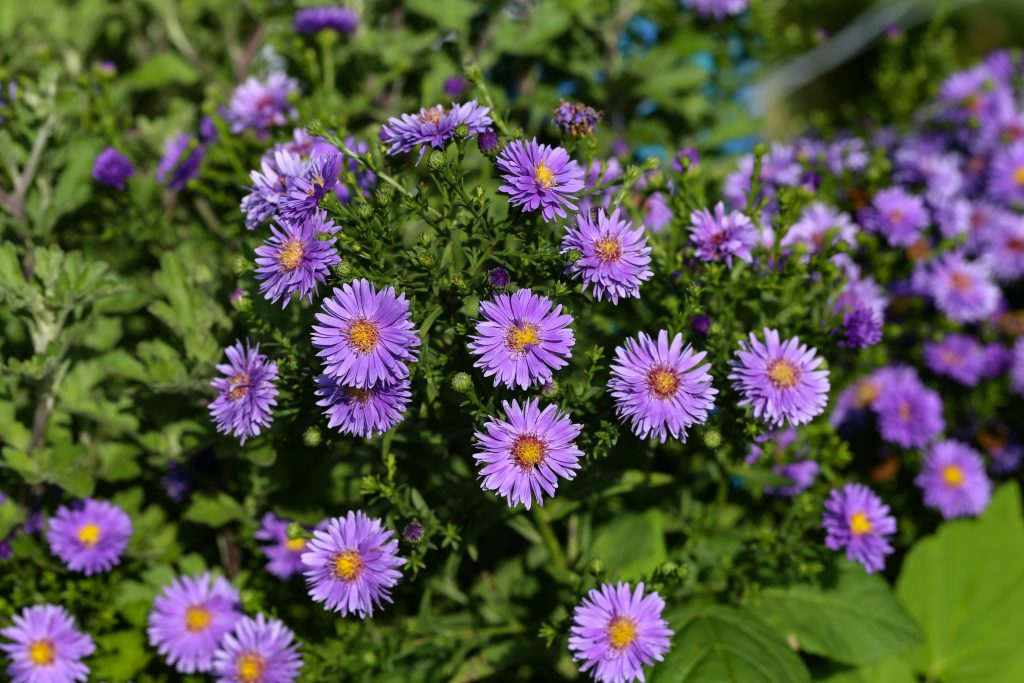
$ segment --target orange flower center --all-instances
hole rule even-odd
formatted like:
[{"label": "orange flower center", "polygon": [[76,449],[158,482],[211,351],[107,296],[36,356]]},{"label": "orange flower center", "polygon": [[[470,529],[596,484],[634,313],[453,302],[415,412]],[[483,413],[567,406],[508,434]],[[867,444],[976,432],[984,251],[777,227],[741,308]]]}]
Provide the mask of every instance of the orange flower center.
[{"label": "orange flower center", "polygon": [[616,650],[621,650],[625,648],[635,640],[637,633],[637,623],[628,617],[618,616],[610,620],[607,630],[610,646]]},{"label": "orange flower center", "polygon": [[965,293],[971,290],[972,286],[972,281],[970,277],[960,272],[954,272],[950,277],[950,285],[956,292]]},{"label": "orange flower center", "polygon": [[250,385],[248,376],[244,373],[239,373],[229,378],[228,383],[228,397],[234,401],[238,401],[245,397],[249,391]]},{"label": "orange flower center", "polygon": [[898,416],[902,422],[909,422],[911,417],[911,409],[909,404],[905,402],[901,402],[898,408]]},{"label": "orange flower center", "polygon": [[517,438],[511,449],[511,454],[517,465],[524,470],[530,470],[542,462],[546,455],[546,447],[543,441],[534,435],[522,435]]},{"label": "orange flower center", "polygon": [[100,536],[100,528],[98,525],[91,523],[87,523],[80,528],[77,533],[77,538],[82,544],[88,548],[92,548],[98,543]]},{"label": "orange flower center", "polygon": [[301,262],[304,255],[305,248],[302,242],[297,239],[292,239],[284,244],[277,257],[282,270],[286,272],[290,272],[296,269]]},{"label": "orange flower center", "polygon": [[185,615],[185,625],[187,630],[191,632],[199,632],[204,630],[209,627],[212,621],[212,614],[208,609],[201,605],[194,605],[187,608]]},{"label": "orange flower center", "polygon": [[354,349],[359,353],[366,354],[375,349],[380,340],[380,331],[377,325],[365,319],[359,319],[348,328],[347,333],[348,340]]},{"label": "orange flower center", "polygon": [[780,359],[772,362],[769,366],[768,371],[769,378],[774,387],[781,389],[787,389],[793,387],[799,379],[799,371],[792,364],[784,360]]},{"label": "orange flower center", "polygon": [[348,550],[337,555],[334,559],[334,574],[337,578],[347,582],[351,582],[358,578],[364,568],[364,564],[359,554],[356,550]]},{"label": "orange flower center", "polygon": [[535,170],[535,180],[542,188],[547,189],[551,187],[554,183],[554,175],[550,169],[542,162],[538,164]]},{"label": "orange flower center", "polygon": [[868,516],[863,512],[856,512],[851,516],[849,524],[851,532],[856,536],[860,536],[872,531],[873,526]]},{"label": "orange flower center", "polygon": [[663,400],[674,396],[678,390],[681,383],[679,375],[673,370],[663,367],[653,368],[648,374],[647,379],[647,384],[651,392],[658,398]]},{"label": "orange flower center", "polygon": [[1019,186],[1024,186],[1024,164],[1016,168],[1013,175],[1014,183]]},{"label": "orange flower center", "polygon": [[364,404],[368,402],[370,395],[369,390],[356,387],[348,387],[346,390],[349,399],[360,404]]},{"label": "orange flower center", "polygon": [[29,643],[28,650],[29,657],[33,664],[40,666],[47,666],[53,664],[55,660],[55,648],[52,642],[48,640],[40,640]]},{"label": "orange flower center", "polygon": [[896,225],[901,224],[904,218],[904,212],[900,210],[894,210],[889,213],[889,218],[892,223]]}]

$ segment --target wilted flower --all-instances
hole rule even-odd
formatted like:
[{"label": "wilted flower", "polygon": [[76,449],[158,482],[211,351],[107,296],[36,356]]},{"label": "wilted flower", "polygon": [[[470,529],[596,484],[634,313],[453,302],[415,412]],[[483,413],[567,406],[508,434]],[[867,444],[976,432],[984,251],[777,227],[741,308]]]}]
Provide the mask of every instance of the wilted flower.
[{"label": "wilted flower", "polygon": [[580,137],[591,134],[601,120],[602,114],[593,108],[582,103],[572,103],[562,100],[560,104],[555,110],[554,122],[563,132],[573,136]]}]

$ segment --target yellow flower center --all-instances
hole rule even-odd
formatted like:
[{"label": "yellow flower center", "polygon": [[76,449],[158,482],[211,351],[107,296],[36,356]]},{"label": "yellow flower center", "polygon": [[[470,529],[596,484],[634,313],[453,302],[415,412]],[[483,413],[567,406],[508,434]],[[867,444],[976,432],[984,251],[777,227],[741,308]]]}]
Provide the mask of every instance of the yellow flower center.
[{"label": "yellow flower center", "polygon": [[369,390],[356,387],[349,387],[346,389],[349,399],[360,404],[364,404],[368,402],[370,395]]},{"label": "yellow flower center", "polygon": [[277,259],[283,271],[290,272],[296,269],[301,262],[304,255],[305,248],[302,242],[297,239],[291,239],[285,243],[278,254]]},{"label": "yellow flower center", "polygon": [[80,528],[77,533],[77,538],[82,544],[88,548],[92,548],[97,544],[100,537],[100,528],[98,525],[91,523],[87,523]]},{"label": "yellow flower center", "polygon": [[1013,175],[1014,183],[1020,186],[1024,186],[1024,164],[1016,168]]},{"label": "yellow flower center", "polygon": [[294,538],[288,539],[285,543],[287,550],[294,552],[300,552],[304,550],[306,545],[306,539],[299,537],[301,538]]},{"label": "yellow flower center", "polygon": [[365,319],[359,319],[348,328],[347,335],[348,339],[353,348],[358,352],[364,354],[368,353],[375,349],[380,340],[380,334],[379,327],[375,324]]},{"label": "yellow flower center", "polygon": [[522,353],[528,346],[536,346],[539,342],[539,337],[537,328],[533,325],[527,323],[513,327],[506,333],[506,346],[515,353]]},{"label": "yellow flower center", "polygon": [[28,650],[29,657],[33,664],[40,666],[47,666],[52,664],[55,660],[55,648],[51,641],[47,640],[40,640],[29,643]]},{"label": "yellow flower center", "polygon": [[862,408],[873,404],[880,394],[880,389],[877,384],[871,381],[862,381],[857,388],[855,399],[857,406]]},{"label": "yellow flower center", "polygon": [[306,193],[309,196],[313,196],[323,191],[325,184],[324,178],[319,175],[312,177],[310,187]]},{"label": "yellow flower center", "polygon": [[517,438],[511,449],[511,454],[516,463],[521,469],[529,470],[541,463],[546,455],[546,447],[543,441],[537,437],[532,435],[522,435]]},{"label": "yellow flower center", "polygon": [[678,373],[668,368],[658,367],[649,372],[647,378],[647,384],[651,392],[658,398],[663,400],[674,396],[678,390],[681,383]]},{"label": "yellow flower center", "polygon": [[244,373],[240,373],[233,376],[228,379],[228,395],[231,400],[235,401],[239,401],[247,395],[249,388],[249,377]]},{"label": "yellow flower center", "polygon": [[535,180],[542,188],[547,189],[551,187],[554,183],[554,175],[550,169],[542,162],[538,164],[535,170]]},{"label": "yellow flower center", "polygon": [[867,515],[863,512],[855,512],[850,519],[850,529],[855,536],[860,536],[872,531],[873,526]]},{"label": "yellow flower center", "polygon": [[199,632],[204,630],[209,627],[212,621],[212,614],[208,609],[201,605],[194,605],[187,608],[185,615],[185,625],[187,630],[191,632]]},{"label": "yellow flower center", "polygon": [[237,663],[238,678],[241,683],[257,683],[262,680],[266,664],[265,660],[262,656],[255,652],[245,652],[238,658]]},{"label": "yellow flower center", "polygon": [[635,640],[637,633],[637,623],[628,617],[618,616],[611,620],[607,628],[610,644],[613,649],[622,650]]},{"label": "yellow flower center", "polygon": [[354,550],[350,550],[341,553],[336,556],[334,560],[334,573],[336,577],[347,582],[352,582],[360,575],[364,567],[363,562],[358,552]]},{"label": "yellow flower center", "polygon": [[793,387],[797,382],[799,378],[799,371],[792,364],[787,361],[781,359],[772,362],[769,366],[768,371],[769,379],[775,388],[786,389]]},{"label": "yellow flower center", "polygon": [[952,487],[958,487],[962,485],[964,480],[964,474],[962,469],[954,465],[948,465],[942,469],[942,478],[945,484]]},{"label": "yellow flower center", "polygon": [[620,259],[622,255],[622,248],[621,244],[618,240],[611,237],[603,237],[594,243],[595,254],[599,260],[605,262],[616,261]]}]

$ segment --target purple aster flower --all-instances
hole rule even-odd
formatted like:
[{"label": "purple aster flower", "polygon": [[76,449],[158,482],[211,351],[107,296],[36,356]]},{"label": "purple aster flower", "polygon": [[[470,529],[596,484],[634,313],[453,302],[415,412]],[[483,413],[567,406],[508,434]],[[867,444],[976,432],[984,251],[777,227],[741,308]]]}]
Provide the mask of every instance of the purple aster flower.
[{"label": "purple aster flower", "polygon": [[502,403],[507,419],[490,418],[484,426],[484,431],[474,433],[478,444],[474,457],[480,467],[481,486],[484,491],[496,491],[499,496],[505,497],[510,508],[522,503],[529,510],[533,502],[543,506],[543,494],[554,497],[559,478],[572,480],[584,454],[575,446],[574,439],[581,433],[582,427],[571,422],[569,415],[550,404],[541,411],[537,399],[530,399],[522,406],[516,401]]},{"label": "purple aster flower", "polygon": [[891,368],[885,376],[885,382],[881,386],[882,393],[876,398],[873,404],[882,437],[885,441],[907,448],[919,448],[928,444],[945,429],[942,400],[938,394],[921,383],[915,371],[909,368]]},{"label": "purple aster flower", "polygon": [[696,256],[703,261],[724,261],[728,267],[732,268],[734,257],[748,263],[752,261],[751,249],[757,244],[757,232],[751,220],[744,214],[738,211],[726,212],[723,203],[718,202],[712,210],[705,209],[693,212],[690,217],[691,225],[687,228],[690,232],[690,240],[696,244]]},{"label": "purple aster flower", "polygon": [[662,660],[669,649],[673,632],[661,615],[665,606],[664,600],[655,592],[645,595],[643,583],[637,584],[635,590],[628,582],[615,585],[604,584],[598,589],[591,589],[574,611],[569,643],[575,661],[582,662],[581,672],[590,672],[592,678],[600,683],[626,683],[644,680],[643,666]]},{"label": "purple aster flower", "polygon": [[217,683],[294,683],[303,663],[298,653],[294,633],[277,619],[267,619],[261,612],[256,618],[242,617],[237,623],[233,631],[225,635],[214,657],[213,674]]},{"label": "purple aster flower", "polygon": [[340,433],[364,437],[372,437],[386,432],[402,421],[412,395],[408,378],[392,383],[379,382],[371,387],[365,388],[345,385],[334,378],[322,374],[316,378],[317,386],[316,395],[321,398],[316,405],[322,406],[330,428],[337,428]]},{"label": "purple aster flower", "polygon": [[934,444],[924,459],[921,471],[914,482],[923,492],[925,505],[939,511],[945,519],[979,515],[987,506],[991,497],[992,485],[986,473],[983,458],[975,450],[958,441],[946,440]]},{"label": "purple aster flower", "polygon": [[166,587],[156,599],[148,618],[148,642],[180,673],[192,674],[209,672],[213,668],[215,652],[224,635],[232,630],[242,616],[239,610],[239,593],[226,579],[205,573],[199,575],[179,577]]},{"label": "purple aster flower", "polygon": [[283,149],[267,155],[262,159],[260,171],[251,171],[252,186],[241,202],[240,208],[246,215],[246,228],[251,231],[261,225],[277,213],[280,202],[294,186],[296,179],[306,176],[309,168],[309,163],[296,154]]},{"label": "purple aster flower", "polygon": [[865,306],[859,306],[848,310],[844,314],[842,328],[843,339],[837,344],[841,347],[858,349],[864,348],[878,344],[882,339],[883,335],[882,331],[883,321],[872,309]]},{"label": "purple aster flower", "polygon": [[308,544],[309,551],[302,555],[310,597],[316,602],[324,603],[325,609],[338,612],[343,616],[356,613],[360,618],[372,617],[374,608],[380,608],[382,602],[392,602],[391,591],[402,575],[397,569],[407,561],[397,556],[398,544],[391,531],[383,528],[381,520],[370,518],[360,511],[329,520],[324,529],[316,531]]},{"label": "purple aster flower", "polygon": [[657,233],[664,229],[673,219],[674,215],[668,203],[664,194],[660,192],[654,192],[645,199],[642,205],[644,226],[653,233]]},{"label": "purple aster flower", "polygon": [[388,148],[388,155],[395,155],[407,152],[420,146],[420,160],[428,147],[442,150],[455,135],[456,128],[463,124],[467,126],[470,136],[479,135],[490,130],[493,124],[489,108],[479,105],[475,99],[465,104],[454,103],[447,109],[439,104],[432,107],[422,109],[415,115],[403,114],[399,117],[391,117],[380,131],[380,138]]},{"label": "purple aster flower", "polygon": [[930,369],[937,374],[949,377],[964,385],[975,386],[980,380],[984,371],[984,357],[981,345],[972,336],[952,333],[939,342],[928,342],[924,344],[924,358]]},{"label": "purple aster flower", "polygon": [[611,377],[607,385],[616,402],[616,411],[621,421],[630,420],[633,433],[643,439],[652,437],[664,442],[669,434],[685,443],[688,429],[695,424],[703,424],[718,392],[711,386],[710,363],[700,364],[706,356],[706,352],[695,352],[690,344],[685,346],[682,335],[677,334],[670,340],[668,331],[660,330],[656,341],[642,331],[636,338],[627,339],[624,345],[616,348],[616,358],[611,367]]},{"label": "purple aster flower", "polygon": [[685,5],[695,10],[700,17],[705,19],[712,18],[717,21],[722,21],[728,17],[738,15],[747,10],[749,0],[684,0]]},{"label": "purple aster flower", "polygon": [[1009,205],[1024,204],[1024,141],[1019,141],[1007,147],[1000,147],[993,155],[989,172],[988,193],[991,197]]},{"label": "purple aster flower", "polygon": [[571,328],[572,316],[562,312],[562,306],[553,304],[552,300],[523,288],[513,294],[498,294],[490,301],[481,302],[479,309],[482,319],[477,322],[475,332],[468,347],[470,352],[479,357],[473,366],[483,369],[485,377],[494,377],[494,386],[502,384],[510,388],[517,385],[525,390],[531,383],[542,383],[552,380],[552,371],[567,365],[575,339]]},{"label": "purple aster flower", "polygon": [[393,287],[379,289],[366,279],[359,279],[334,290],[332,296],[323,300],[321,312],[316,314],[317,324],[313,326],[312,341],[324,363],[324,372],[344,384],[361,388],[368,388],[380,382],[396,383],[409,376],[408,362],[414,362],[420,341],[414,330],[408,301],[403,294],[397,296]]},{"label": "purple aster flower", "polygon": [[848,420],[862,421],[858,419],[866,416],[882,392],[884,375],[887,369],[884,368],[870,375],[858,379],[841,392],[837,399],[829,421],[832,426],[838,427]]},{"label": "purple aster flower", "polygon": [[678,173],[682,173],[685,169],[696,167],[700,161],[700,153],[695,148],[689,147],[678,150],[672,161],[671,166],[672,170]]},{"label": "purple aster flower", "polygon": [[443,84],[443,91],[446,96],[453,99],[459,98],[465,91],[469,85],[468,81],[464,78],[457,75],[446,78]]},{"label": "purple aster flower", "polygon": [[516,140],[509,143],[496,158],[497,167],[501,170],[504,184],[499,187],[500,191],[510,195],[509,203],[526,211],[540,210],[546,223],[557,217],[566,217],[565,209],[576,211],[575,196],[584,186],[584,173],[576,161],[572,160],[564,148],[538,144],[535,138],[529,141]]},{"label": "purple aster flower", "polygon": [[1013,360],[1010,368],[1011,388],[1019,395],[1024,396],[1024,337],[1020,337],[1015,343],[1013,349]]},{"label": "purple aster flower", "polygon": [[489,271],[488,278],[491,286],[497,289],[504,289],[510,282],[510,274],[508,270],[501,266],[499,266]]},{"label": "purple aster flower", "polygon": [[756,418],[774,426],[805,424],[823,412],[827,402],[829,389],[828,370],[818,369],[823,360],[814,349],[801,344],[796,337],[781,342],[777,330],[764,328],[764,343],[750,332],[749,343],[741,341],[735,360],[731,362],[733,371],[729,376],[735,389],[744,396],[739,405],[751,405]]},{"label": "purple aster flower", "polygon": [[199,123],[198,132],[200,141],[204,143],[216,142],[219,136],[216,123],[212,116],[206,115],[201,118]]},{"label": "purple aster flower", "polygon": [[179,503],[183,501],[191,488],[191,479],[185,469],[181,465],[171,460],[167,465],[167,473],[162,476],[160,481],[169,499],[174,502]]},{"label": "purple aster flower", "polygon": [[220,433],[238,437],[243,445],[247,439],[258,436],[263,428],[269,426],[273,418],[272,413],[278,391],[275,384],[278,374],[278,365],[259,352],[259,345],[252,347],[237,340],[235,345],[224,349],[229,363],[217,365],[217,370],[222,375],[211,381],[211,386],[219,392],[217,397],[208,407]]},{"label": "purple aster flower", "polygon": [[763,492],[767,495],[785,497],[793,497],[807,490],[814,482],[820,471],[820,466],[816,461],[807,459],[790,463],[774,465],[772,469],[773,473],[791,480],[792,484],[779,486],[766,485]]},{"label": "purple aster flower", "polygon": [[266,299],[274,303],[283,298],[282,307],[287,307],[294,292],[311,303],[320,283],[324,282],[331,266],[337,265],[342,260],[334,247],[335,238],[319,239],[321,233],[332,234],[337,230],[323,211],[317,210],[300,222],[296,223],[282,222],[281,226],[271,225],[272,234],[256,251],[256,279],[261,282],[259,289]]},{"label": "purple aster flower", "polygon": [[592,133],[602,118],[602,113],[582,103],[572,103],[562,100],[554,112],[554,122],[564,133],[576,137],[583,137]]},{"label": "purple aster flower", "polygon": [[86,499],[81,507],[76,508],[60,507],[49,523],[47,539],[51,552],[62,560],[69,569],[89,576],[106,571],[119,563],[132,533],[132,522],[128,515],[120,508],[106,501],[91,499]]},{"label": "purple aster flower", "polygon": [[567,226],[561,245],[562,254],[575,251],[582,255],[579,259],[569,265],[568,271],[574,278],[582,281],[584,292],[592,288],[593,296],[599,301],[606,297],[617,305],[619,298],[639,298],[639,286],[654,274],[650,269],[650,249],[642,226],[635,229],[628,220],[620,220],[621,209],[616,209],[609,217],[602,208],[596,211],[596,220],[585,214],[577,214],[577,228]]},{"label": "purple aster flower", "polygon": [[291,186],[285,194],[279,199],[278,206],[281,217],[288,222],[300,222],[315,212],[322,198],[336,186],[344,157],[339,153],[333,152],[315,156],[311,160],[304,175],[292,179]]},{"label": "purple aster flower", "polygon": [[205,153],[205,147],[201,144],[196,144],[194,138],[186,133],[181,133],[165,142],[164,154],[156,168],[156,180],[170,189],[176,191],[183,189],[189,181],[198,175],[199,168]]},{"label": "purple aster flower", "polygon": [[13,683],[83,683],[88,679],[89,669],[81,660],[95,652],[95,645],[91,637],[78,631],[74,618],[63,607],[52,605],[36,605],[25,608],[13,618],[13,625],[0,630],[0,635],[10,642],[0,643],[0,647],[11,661],[5,670]]},{"label": "purple aster flower", "polygon": [[1001,344],[995,342],[981,346],[981,367],[980,374],[981,378],[998,378],[1005,374],[1011,366],[1013,361],[1013,355],[1012,350]]},{"label": "purple aster flower", "polygon": [[822,526],[827,532],[825,546],[834,551],[845,548],[847,558],[863,565],[868,574],[884,569],[885,557],[893,551],[889,541],[896,531],[896,520],[890,513],[890,508],[868,487],[858,483],[850,483],[839,489],[832,490],[826,503]]},{"label": "purple aster flower", "polygon": [[358,17],[352,10],[343,7],[327,6],[316,6],[299,9],[294,13],[293,25],[296,32],[310,35],[326,30],[347,34],[353,33],[358,27]]},{"label": "purple aster flower", "polygon": [[855,244],[858,228],[851,220],[849,215],[820,202],[814,202],[805,208],[799,220],[786,231],[780,243],[782,247],[791,247],[797,244],[804,244],[813,252],[821,252],[825,247],[826,235],[831,231],[835,231],[830,244],[842,242],[851,245]]},{"label": "purple aster flower", "polygon": [[872,201],[871,207],[862,211],[861,218],[865,227],[884,236],[889,244],[895,246],[910,246],[920,238],[922,231],[929,223],[929,216],[923,201],[919,197],[912,195],[897,187],[879,190]]},{"label": "purple aster flower", "polygon": [[125,181],[134,175],[134,167],[128,158],[112,146],[107,146],[95,159],[92,171],[93,179],[106,186],[121,190],[125,189]]},{"label": "purple aster flower", "polygon": [[262,137],[270,127],[282,126],[297,115],[297,111],[289,101],[289,96],[299,90],[297,82],[283,73],[275,72],[268,75],[264,82],[255,77],[250,77],[233,91],[225,116],[232,132],[237,134],[251,129]]},{"label": "purple aster flower", "polygon": [[961,253],[953,252],[937,259],[915,273],[915,284],[933,298],[938,309],[951,319],[960,322],[976,322],[986,318],[995,312],[1001,299],[1000,288],[990,280],[990,270],[985,262],[969,261]]},{"label": "purple aster flower", "polygon": [[1007,219],[999,222],[981,238],[982,246],[982,259],[990,268],[995,277],[1004,282],[1011,282],[1024,276],[1024,216],[1013,214]]},{"label": "purple aster flower", "polygon": [[493,156],[497,151],[500,141],[496,133],[492,129],[487,129],[480,133],[477,139],[478,147],[481,153],[487,156]]},{"label": "purple aster flower", "polygon": [[706,315],[696,315],[691,318],[691,328],[695,333],[704,338],[707,337],[711,323],[711,318]]},{"label": "purple aster flower", "polygon": [[256,531],[254,535],[255,539],[265,542],[259,548],[267,559],[266,570],[271,574],[281,579],[286,580],[303,571],[304,566],[300,557],[306,549],[306,538],[289,538],[288,533],[289,521],[280,518],[268,511],[262,519],[260,529]]}]

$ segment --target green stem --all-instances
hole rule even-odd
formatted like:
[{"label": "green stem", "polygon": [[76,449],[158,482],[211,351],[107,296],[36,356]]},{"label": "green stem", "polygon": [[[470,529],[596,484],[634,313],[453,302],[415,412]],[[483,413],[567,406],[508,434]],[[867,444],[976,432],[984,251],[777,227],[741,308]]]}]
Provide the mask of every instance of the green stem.
[{"label": "green stem", "polygon": [[538,530],[548,551],[557,574],[562,575],[568,575],[569,569],[564,554],[552,527],[546,511],[539,506],[534,509],[534,519]]}]

